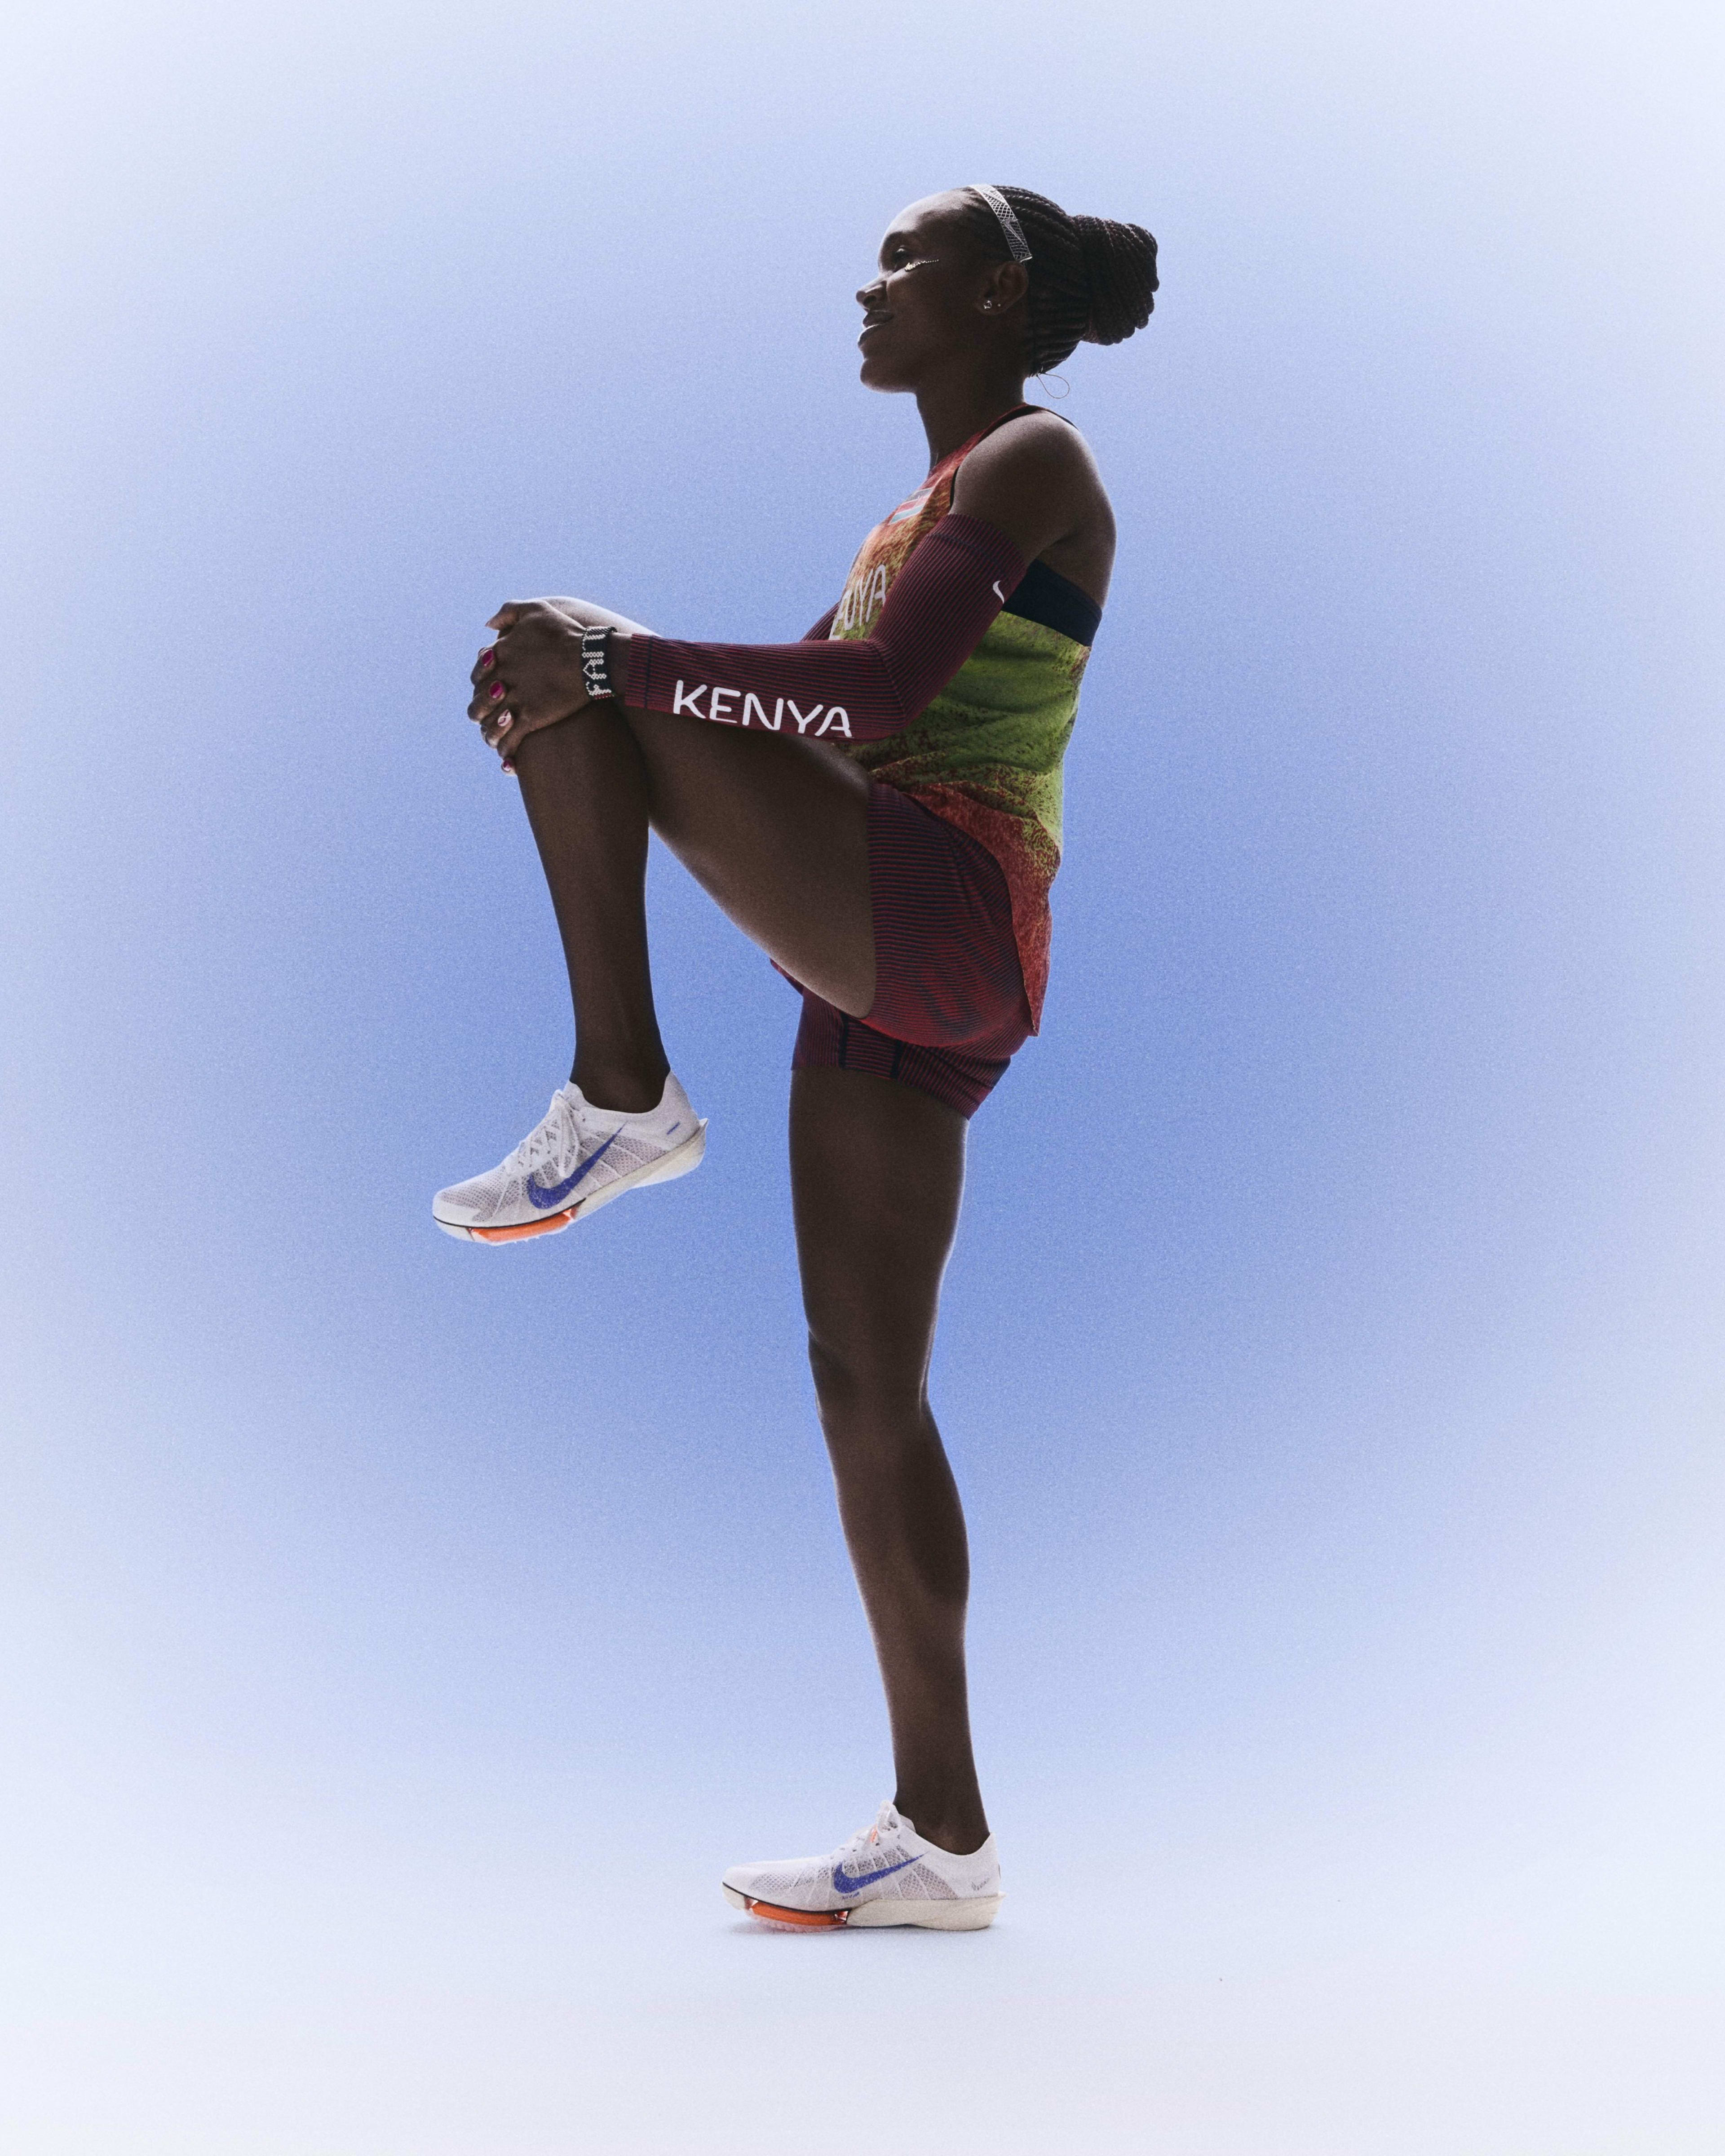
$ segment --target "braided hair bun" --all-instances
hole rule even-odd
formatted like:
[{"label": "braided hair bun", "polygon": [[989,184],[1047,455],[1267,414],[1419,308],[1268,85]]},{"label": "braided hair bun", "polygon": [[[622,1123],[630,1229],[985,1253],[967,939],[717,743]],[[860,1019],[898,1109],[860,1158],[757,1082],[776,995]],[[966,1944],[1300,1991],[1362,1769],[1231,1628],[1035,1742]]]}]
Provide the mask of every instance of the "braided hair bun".
[{"label": "braided hair bun", "polygon": [[[1058,204],[1031,190],[1002,185],[993,191],[1005,198],[1029,249],[1028,307],[1029,371],[1039,374],[1061,363],[1081,341],[1107,345],[1120,342],[1147,323],[1158,285],[1156,241],[1142,226],[1083,215],[1070,216]],[[989,259],[1009,259],[1014,251],[999,218],[984,197],[968,188],[963,213],[968,228]]]},{"label": "braided hair bun", "polygon": [[1081,334],[1082,341],[1108,346],[1122,341],[1146,326],[1153,311],[1157,285],[1155,240],[1143,227],[1081,214],[1073,218],[1090,295],[1090,321]]}]

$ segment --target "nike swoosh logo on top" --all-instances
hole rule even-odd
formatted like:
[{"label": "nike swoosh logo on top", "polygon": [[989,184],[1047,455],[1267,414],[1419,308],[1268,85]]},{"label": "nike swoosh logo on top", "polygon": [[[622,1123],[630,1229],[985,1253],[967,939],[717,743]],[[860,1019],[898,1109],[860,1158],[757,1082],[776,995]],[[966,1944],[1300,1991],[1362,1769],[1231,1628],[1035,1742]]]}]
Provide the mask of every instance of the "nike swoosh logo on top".
[{"label": "nike swoosh logo on top", "polygon": [[583,1161],[566,1180],[552,1187],[541,1185],[535,1176],[529,1176],[526,1185],[526,1194],[536,1209],[546,1209],[566,1198],[616,1141],[622,1132],[621,1127]]},{"label": "nike swoosh logo on top", "polygon": [[916,1862],[917,1856],[912,1856],[855,1878],[846,1873],[842,1862],[835,1862],[833,1869],[832,1881],[834,1891],[844,1895],[857,1893],[873,1882]]}]

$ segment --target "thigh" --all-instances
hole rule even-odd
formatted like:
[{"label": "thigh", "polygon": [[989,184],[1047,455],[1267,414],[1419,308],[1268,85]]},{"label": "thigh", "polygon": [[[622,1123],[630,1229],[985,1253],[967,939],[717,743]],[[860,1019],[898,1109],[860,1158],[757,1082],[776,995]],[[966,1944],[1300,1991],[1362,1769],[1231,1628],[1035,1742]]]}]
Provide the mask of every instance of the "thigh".
[{"label": "thigh", "polygon": [[850,760],[812,742],[718,725],[689,716],[630,710],[625,714],[647,770],[652,827],[732,920],[791,975],[842,1009],[860,1016],[874,1000],[875,973],[869,864],[869,778]]},{"label": "thigh", "polygon": [[902,1389],[920,1399],[932,1347],[941,1283],[956,1229],[963,1183],[965,1122],[957,1111],[922,1091],[857,1071],[806,1068],[793,1072],[791,1097],[791,1159],[794,1217],[804,1299],[817,1370],[830,1383]]}]

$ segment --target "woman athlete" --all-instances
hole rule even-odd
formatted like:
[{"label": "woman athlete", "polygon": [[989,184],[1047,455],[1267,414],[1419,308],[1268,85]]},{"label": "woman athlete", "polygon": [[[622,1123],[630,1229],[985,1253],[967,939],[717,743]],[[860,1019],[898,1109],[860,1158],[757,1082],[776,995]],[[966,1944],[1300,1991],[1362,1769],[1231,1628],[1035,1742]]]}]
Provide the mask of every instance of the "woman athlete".
[{"label": "woman athlete", "polygon": [[475,670],[470,716],[518,778],[558,921],[575,1007],[575,1063],[544,1120],[494,1172],[438,1194],[434,1217],[451,1235],[499,1244],[557,1230],[630,1188],[681,1176],[700,1163],[706,1132],[665,1058],[650,986],[643,887],[651,829],[803,994],[789,1105],[794,1219],[814,1383],[845,1531],[886,1684],[897,1784],[874,1823],[829,1856],[737,1866],[722,1881],[731,1903],[778,1924],[983,1928],[999,1906],[999,1868],[973,1762],[963,1649],[969,1566],[961,1505],[927,1395],[938,1294],[960,1208],[967,1122],[1038,1021],[1048,969],[1048,890],[1060,859],[1060,763],[1111,573],[1115,522],[1090,451],[1070,424],[1022,400],[1027,376],[1058,365],[1081,340],[1115,343],[1147,321],[1156,285],[1154,240],[1141,227],[1074,217],[1027,189],[973,186],[927,198],[895,219],[860,301],[863,383],[915,395],[930,449],[928,478],[865,540],[838,603],[798,643],[766,647],[676,643],[589,603],[557,598],[504,605]]}]

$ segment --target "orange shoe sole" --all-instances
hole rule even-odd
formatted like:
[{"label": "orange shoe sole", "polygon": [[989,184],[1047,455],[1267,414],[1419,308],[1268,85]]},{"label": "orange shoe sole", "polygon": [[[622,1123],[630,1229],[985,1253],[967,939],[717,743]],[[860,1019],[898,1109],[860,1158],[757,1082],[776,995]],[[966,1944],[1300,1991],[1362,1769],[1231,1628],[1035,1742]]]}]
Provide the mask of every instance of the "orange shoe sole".
[{"label": "orange shoe sole", "polygon": [[742,1902],[748,1916],[770,1925],[798,1929],[829,1929],[845,1928],[849,1921],[850,1911],[815,1912],[794,1909],[745,1897]]}]

